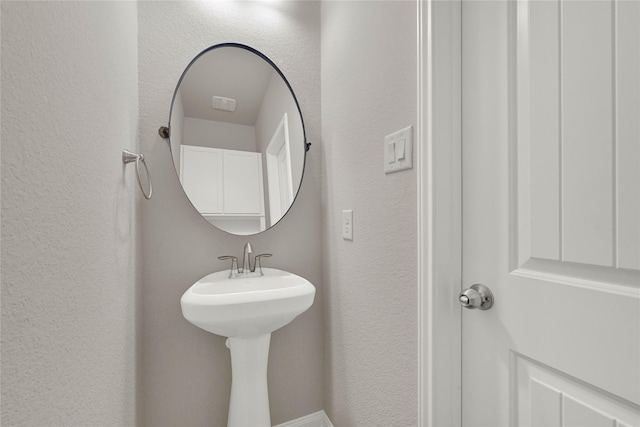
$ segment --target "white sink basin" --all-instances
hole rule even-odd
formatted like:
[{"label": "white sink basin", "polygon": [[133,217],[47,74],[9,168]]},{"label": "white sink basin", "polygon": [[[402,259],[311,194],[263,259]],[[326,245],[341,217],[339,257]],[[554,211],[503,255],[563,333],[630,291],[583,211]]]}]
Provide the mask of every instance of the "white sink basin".
[{"label": "white sink basin", "polygon": [[202,278],[188,289],[181,298],[181,304],[183,315],[189,322],[211,333],[228,337],[227,344],[231,352],[232,383],[227,427],[271,427],[267,380],[267,366],[271,332],[287,324],[310,307],[314,301],[315,287],[307,280],[288,272],[269,268],[262,268],[264,275],[259,277],[244,277],[228,278],[229,270],[210,274]]},{"label": "white sink basin", "polygon": [[251,336],[269,333],[287,324],[310,307],[314,300],[315,288],[309,281],[292,273],[270,268],[262,268],[264,276],[228,278],[229,271],[221,271],[207,275],[190,287],[181,298],[183,316],[191,323],[209,332],[226,337]]}]

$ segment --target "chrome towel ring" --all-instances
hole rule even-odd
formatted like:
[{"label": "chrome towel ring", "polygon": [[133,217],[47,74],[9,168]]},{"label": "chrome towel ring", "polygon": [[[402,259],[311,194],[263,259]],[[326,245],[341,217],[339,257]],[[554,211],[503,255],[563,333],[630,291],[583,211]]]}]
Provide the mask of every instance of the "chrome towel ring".
[{"label": "chrome towel ring", "polygon": [[[136,166],[137,177],[140,188],[143,194],[146,199],[151,199],[152,195],[152,187],[151,178],[143,155],[131,152],[123,148],[122,155],[122,160],[124,164],[135,162]],[[148,179],[148,192],[146,192],[142,183],[141,174],[141,164],[144,166],[145,172]]]}]

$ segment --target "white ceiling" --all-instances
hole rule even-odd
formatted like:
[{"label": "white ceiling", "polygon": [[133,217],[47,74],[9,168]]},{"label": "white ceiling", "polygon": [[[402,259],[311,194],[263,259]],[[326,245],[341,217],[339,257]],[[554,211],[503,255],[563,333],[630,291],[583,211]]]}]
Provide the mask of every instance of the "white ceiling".
[{"label": "white ceiling", "polygon": [[[184,107],[185,116],[190,117],[223,122],[253,126],[257,118],[264,95],[272,75],[276,72],[270,64],[252,52],[241,48],[233,47],[220,47],[205,53],[190,67],[180,85],[180,91]],[[214,95],[235,99],[237,103],[235,112],[230,112],[212,109],[212,99]]]}]

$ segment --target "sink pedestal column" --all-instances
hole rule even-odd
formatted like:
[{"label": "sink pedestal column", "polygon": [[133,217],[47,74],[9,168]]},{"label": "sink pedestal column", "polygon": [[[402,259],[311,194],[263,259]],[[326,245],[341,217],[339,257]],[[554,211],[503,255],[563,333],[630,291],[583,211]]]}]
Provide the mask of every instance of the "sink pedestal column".
[{"label": "sink pedestal column", "polygon": [[267,367],[271,333],[249,337],[235,337],[229,338],[227,343],[231,352],[232,374],[232,382],[228,421],[228,427],[271,427],[267,380]]}]

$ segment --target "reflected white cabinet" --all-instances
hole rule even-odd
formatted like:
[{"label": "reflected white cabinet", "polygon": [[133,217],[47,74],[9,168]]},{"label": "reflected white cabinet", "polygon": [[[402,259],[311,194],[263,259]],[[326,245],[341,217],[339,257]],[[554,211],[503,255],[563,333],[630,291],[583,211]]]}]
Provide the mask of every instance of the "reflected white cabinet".
[{"label": "reflected white cabinet", "polygon": [[236,221],[240,228],[248,234],[258,232],[264,229],[264,197],[261,153],[259,153],[194,146],[181,145],[180,180],[187,195],[196,209],[212,223]]},{"label": "reflected white cabinet", "polygon": [[180,168],[180,179],[185,192],[193,205],[201,214],[210,213],[223,213],[223,197],[224,191],[222,175],[223,171],[223,155],[222,150],[203,147],[182,145],[181,147]]},{"label": "reflected white cabinet", "polygon": [[223,155],[223,199],[224,213],[229,214],[249,214],[264,215],[264,210],[262,174],[262,161],[260,153],[249,152],[230,150],[221,150]]}]

